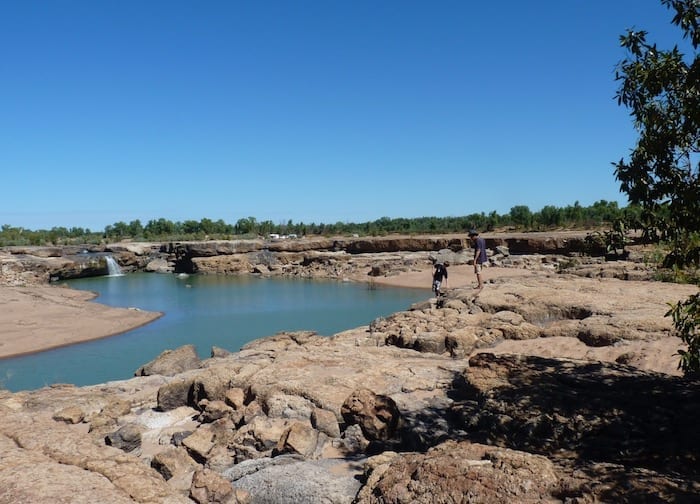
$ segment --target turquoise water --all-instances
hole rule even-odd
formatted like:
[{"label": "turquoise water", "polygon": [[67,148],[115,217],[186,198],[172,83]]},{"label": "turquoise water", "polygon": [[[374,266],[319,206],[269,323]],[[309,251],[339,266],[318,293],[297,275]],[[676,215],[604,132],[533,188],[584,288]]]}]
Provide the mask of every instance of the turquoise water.
[{"label": "turquoise water", "polygon": [[172,349],[187,344],[194,344],[201,358],[208,358],[214,345],[234,352],[251,340],[284,331],[313,330],[323,335],[331,335],[344,330],[368,324],[375,318],[406,309],[415,302],[427,299],[431,295],[427,289],[405,289],[382,287],[370,289],[364,284],[314,280],[269,279],[227,276],[190,276],[182,279],[174,275],[138,273],[115,277],[98,277],[65,282],[69,287],[97,292],[96,302],[112,306],[137,307],[143,310],[165,312],[164,316],[150,324],[117,336],[12,359],[0,360],[0,387],[13,391],[34,389],[55,383],[86,385],[130,378],[136,370],[166,349]]}]

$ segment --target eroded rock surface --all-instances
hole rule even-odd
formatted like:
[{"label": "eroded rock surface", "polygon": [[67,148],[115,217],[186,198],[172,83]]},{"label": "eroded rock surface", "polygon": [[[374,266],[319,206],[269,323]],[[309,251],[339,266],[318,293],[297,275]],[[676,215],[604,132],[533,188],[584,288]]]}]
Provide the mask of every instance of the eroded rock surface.
[{"label": "eroded rock surface", "polygon": [[[667,305],[696,292],[698,287],[603,278],[598,274],[570,275],[546,261],[531,259],[533,275],[491,278],[480,294],[469,288],[450,289],[440,309],[431,298],[404,311],[328,338],[309,332],[282,333],[251,342],[238,352],[212,351],[212,359],[192,360],[192,347],[177,348],[139,370],[144,376],[89,387],[55,386],[35,391],[0,392],[0,503],[111,502],[117,503],[240,502],[327,502],[332,503],[429,502],[695,502],[700,492],[700,436],[695,425],[700,409],[700,383],[678,377],[675,352],[680,341],[672,335]],[[333,265],[324,252],[308,264]],[[499,261],[516,261],[501,248]],[[285,253],[298,254],[292,245],[281,247]]]}]

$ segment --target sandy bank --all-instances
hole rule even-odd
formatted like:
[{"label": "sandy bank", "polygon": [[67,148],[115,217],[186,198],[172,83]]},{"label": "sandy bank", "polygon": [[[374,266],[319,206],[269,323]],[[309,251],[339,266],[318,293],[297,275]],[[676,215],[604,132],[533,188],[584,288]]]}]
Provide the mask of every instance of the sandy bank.
[{"label": "sandy bank", "polygon": [[0,358],[22,355],[102,338],[131,330],[159,318],[163,314],[127,308],[115,308],[89,301],[95,297],[93,293],[55,286],[44,286],[18,287],[0,286]]}]

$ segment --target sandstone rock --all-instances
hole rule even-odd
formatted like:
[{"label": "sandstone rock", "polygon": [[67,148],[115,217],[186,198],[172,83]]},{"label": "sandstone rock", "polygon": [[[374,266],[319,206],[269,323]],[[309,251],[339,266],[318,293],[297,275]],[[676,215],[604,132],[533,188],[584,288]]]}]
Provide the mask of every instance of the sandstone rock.
[{"label": "sandstone rock", "polygon": [[192,393],[194,385],[194,379],[179,378],[164,385],[158,389],[157,396],[157,406],[160,411],[167,411],[175,409],[182,406],[190,405],[194,402]]},{"label": "sandstone rock", "polygon": [[370,441],[366,439],[359,424],[352,425],[348,425],[341,434],[342,442],[342,446],[344,447],[345,451],[351,454],[358,454],[365,453],[369,447]]},{"label": "sandstone rock", "polygon": [[173,376],[184,371],[198,368],[200,364],[200,360],[196,352],[194,345],[186,345],[174,350],[166,350],[153,360],[140,368],[135,372],[135,376],[146,376],[156,374],[167,376]]},{"label": "sandstone rock", "polygon": [[452,357],[461,358],[471,353],[480,339],[480,333],[483,330],[476,328],[460,328],[462,329],[457,329],[446,335],[445,340],[445,349],[449,352]]},{"label": "sandstone rock", "polygon": [[278,441],[274,454],[291,453],[298,454],[304,458],[308,458],[312,456],[316,450],[319,439],[319,432],[310,426],[299,422],[294,422],[287,428]]},{"label": "sandstone rock", "polygon": [[429,352],[439,354],[446,350],[446,334],[435,332],[422,332],[416,335],[415,340],[411,346],[409,347],[421,352]]},{"label": "sandstone rock", "polygon": [[282,504],[291,504],[321,502],[332,504],[348,504],[352,503],[361,485],[359,478],[362,468],[361,461],[336,459],[309,460],[303,461],[292,455],[281,455],[271,459],[267,458],[245,461],[224,472],[224,476],[231,481],[235,487],[248,491],[252,502],[272,502]]},{"label": "sandstone rock", "polygon": [[199,504],[233,504],[239,502],[231,484],[217,473],[207,469],[200,469],[195,472],[190,491],[190,497]]},{"label": "sandstone rock", "polygon": [[386,276],[389,271],[389,265],[385,264],[381,263],[383,264],[376,264],[372,266],[370,271],[368,274],[373,277],[384,276]]},{"label": "sandstone rock", "polygon": [[212,257],[196,257],[191,260],[191,265],[184,269],[192,273],[205,274],[239,274],[251,272],[253,267],[246,255],[225,255],[221,256],[217,255]]},{"label": "sandstone rock", "polygon": [[196,373],[192,389],[192,397],[193,401],[198,402],[204,399],[225,401],[226,393],[231,387],[232,372],[224,367],[218,366],[210,366],[204,370]]},{"label": "sandstone rock", "polygon": [[[116,504],[133,504],[134,500],[99,473],[90,472],[76,466],[56,463],[47,458],[40,459],[30,455],[13,454],[11,466],[0,462],[0,502],[9,504],[16,503],[51,504],[66,502],[77,504],[93,504],[97,495],[101,501]],[[7,450],[2,452],[7,456]]]},{"label": "sandstone rock", "polygon": [[372,477],[359,494],[356,503],[403,502],[477,502],[486,503],[555,501],[558,479],[558,475],[552,463],[544,457],[510,450],[467,443],[448,442],[432,449],[426,454],[408,454],[390,457],[384,464],[374,466],[373,471],[381,470],[381,474]]},{"label": "sandstone rock", "polygon": [[278,391],[274,391],[266,397],[257,399],[263,401],[263,408],[268,416],[273,417],[308,420],[314,408],[314,404],[307,399],[296,395],[282,393]]},{"label": "sandstone rock", "polygon": [[8,246],[3,249],[13,255],[27,255],[41,258],[60,257],[63,255],[63,250],[61,247],[45,246]]},{"label": "sandstone rock", "polygon": [[233,436],[233,441],[237,446],[244,447],[251,447],[261,454],[257,456],[267,456],[276,448],[279,441],[283,436],[287,428],[293,422],[283,419],[275,419],[262,415],[258,415],[235,432]]},{"label": "sandstone rock", "polygon": [[61,421],[72,424],[76,424],[82,422],[85,417],[83,410],[78,406],[70,406],[60,410],[53,415],[53,420]]},{"label": "sandstone rock", "polygon": [[127,452],[129,452],[141,446],[141,435],[143,430],[140,426],[133,424],[128,424],[123,426],[115,432],[105,436],[105,443],[109,446],[113,446]]},{"label": "sandstone rock", "polygon": [[386,471],[394,461],[400,457],[399,453],[389,450],[366,458],[363,465],[363,473],[362,477],[365,483],[358,493],[356,500],[368,502],[372,497],[373,490],[377,485]]},{"label": "sandstone rock", "polygon": [[151,461],[151,466],[156,470],[167,480],[189,473],[193,473],[200,466],[188,455],[186,451],[181,448],[171,447],[155,455]]},{"label": "sandstone rock", "polygon": [[148,262],[145,267],[144,270],[148,272],[163,273],[172,273],[174,270],[174,266],[165,259],[160,258],[156,258]]},{"label": "sandstone rock", "polygon": [[336,438],[340,437],[340,427],[336,416],[333,412],[319,408],[314,408],[310,418],[312,427],[332,438]]},{"label": "sandstone rock", "polygon": [[89,417],[90,426],[89,428],[91,433],[106,433],[115,427],[119,418],[130,413],[131,407],[131,403],[125,400],[116,399],[110,402],[97,413]]},{"label": "sandstone rock", "polygon": [[[17,412],[10,416],[5,409],[0,421],[0,502],[64,502],[67,495],[71,502],[138,502],[183,503],[187,500],[170,489],[159,475],[134,456],[112,447],[98,444],[72,426],[50,420],[45,411],[36,410],[30,415],[26,412]],[[31,461],[30,465],[22,466],[20,460]],[[21,426],[14,423],[21,420]],[[15,471],[24,471],[25,475]]]},{"label": "sandstone rock", "polygon": [[234,445],[228,441],[222,442],[216,439],[217,444],[214,445],[210,451],[207,458],[206,467],[221,474],[226,470],[236,464],[237,460],[236,452],[232,449]]},{"label": "sandstone rock", "polygon": [[199,463],[203,463],[207,460],[207,455],[214,445],[214,434],[211,427],[208,425],[202,425],[188,436],[183,439],[182,443],[185,447],[192,458]]},{"label": "sandstone rock", "polygon": [[260,403],[256,399],[245,406],[243,411],[244,415],[244,422],[249,425],[256,417],[261,416],[266,416]]},{"label": "sandstone rock", "polygon": [[400,421],[400,413],[393,399],[387,396],[376,394],[368,389],[358,389],[347,398],[341,409],[342,417],[348,425],[358,424],[361,428],[364,435],[369,441],[387,441],[395,436]]},{"label": "sandstone rock", "polygon": [[217,400],[212,401],[202,400],[198,405],[201,412],[199,416],[199,421],[202,423],[210,423],[226,417],[232,419],[236,423],[241,420],[243,415],[240,411],[235,420],[232,416],[235,410],[223,401]]},{"label": "sandstone rock", "polygon": [[226,357],[232,353],[228,350],[215,346],[213,346],[211,350],[211,354],[210,354],[212,358],[222,357]]},{"label": "sandstone rock", "polygon": [[126,252],[138,256],[146,256],[159,251],[160,245],[151,243],[133,242],[125,242],[123,243],[112,243],[105,247],[105,251],[116,253],[121,253]]},{"label": "sandstone rock", "polygon": [[246,403],[245,398],[246,395],[244,390],[238,387],[234,387],[229,389],[225,393],[224,402],[235,410],[240,411],[244,409]]}]

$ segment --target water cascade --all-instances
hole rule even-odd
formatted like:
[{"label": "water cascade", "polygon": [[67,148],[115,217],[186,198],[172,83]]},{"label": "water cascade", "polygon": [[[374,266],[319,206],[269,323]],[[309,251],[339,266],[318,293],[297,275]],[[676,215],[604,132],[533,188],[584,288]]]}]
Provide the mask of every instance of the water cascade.
[{"label": "water cascade", "polygon": [[107,265],[108,271],[108,276],[122,276],[123,274],[119,265],[116,261],[112,256],[105,256],[105,260]]}]

